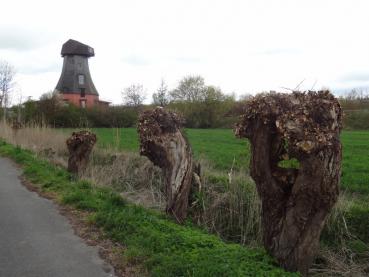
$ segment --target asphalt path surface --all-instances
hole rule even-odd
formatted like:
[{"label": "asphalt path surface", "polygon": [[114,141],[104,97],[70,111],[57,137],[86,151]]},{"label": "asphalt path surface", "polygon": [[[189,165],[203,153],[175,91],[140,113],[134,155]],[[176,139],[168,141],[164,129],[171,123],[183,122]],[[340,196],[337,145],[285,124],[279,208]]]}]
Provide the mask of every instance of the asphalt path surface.
[{"label": "asphalt path surface", "polygon": [[20,182],[19,177],[21,173],[9,160],[0,158],[0,277],[97,277],[114,276],[113,269],[98,256],[98,249],[85,244],[82,239],[75,235],[67,219],[59,214],[56,206],[49,200],[39,197],[36,193],[28,191]]}]

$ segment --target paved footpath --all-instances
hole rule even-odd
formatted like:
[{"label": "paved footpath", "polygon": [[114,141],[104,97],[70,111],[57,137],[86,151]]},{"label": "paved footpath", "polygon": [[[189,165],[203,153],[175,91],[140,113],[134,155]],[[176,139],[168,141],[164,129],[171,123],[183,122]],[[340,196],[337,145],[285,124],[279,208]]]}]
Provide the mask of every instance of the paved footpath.
[{"label": "paved footpath", "polygon": [[0,157],[0,277],[101,277],[114,276],[112,268],[99,258],[96,247],[87,246],[82,239],[75,235],[66,218],[60,215],[55,205],[49,200],[39,197],[36,193],[28,191],[20,182],[19,177],[21,173],[9,160]]}]

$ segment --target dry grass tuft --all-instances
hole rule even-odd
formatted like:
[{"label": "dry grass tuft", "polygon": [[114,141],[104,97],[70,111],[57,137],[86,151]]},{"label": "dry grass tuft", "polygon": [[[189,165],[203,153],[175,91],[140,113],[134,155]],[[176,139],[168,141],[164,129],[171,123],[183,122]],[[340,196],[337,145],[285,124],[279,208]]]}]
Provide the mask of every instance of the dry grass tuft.
[{"label": "dry grass tuft", "polygon": [[10,126],[6,124],[2,121],[0,124],[0,137],[9,143],[16,145],[24,149],[30,150],[36,153],[36,154],[49,160],[53,163],[59,165],[66,166],[67,162],[67,157],[68,153],[67,148],[65,142],[67,138],[67,134],[62,132],[58,132],[53,129],[47,127],[33,126],[26,126],[15,131]]},{"label": "dry grass tuft", "polygon": [[204,161],[200,161],[203,172],[201,177],[202,181],[202,188],[194,193],[192,208],[193,217],[198,225],[205,226],[211,233],[216,233],[224,239],[238,242],[244,245],[260,245],[261,241],[261,224],[260,219],[261,207],[261,203],[253,183],[249,176],[241,172],[220,172],[215,170]]},{"label": "dry grass tuft", "polygon": [[354,250],[350,244],[357,239],[354,235],[350,233],[346,218],[347,213],[355,204],[355,199],[343,192],[340,195],[337,202],[329,216],[326,223],[324,236],[330,237],[326,240],[335,246],[333,247],[325,245],[321,245],[320,251],[310,272],[314,276],[355,276],[359,277],[364,276],[368,276],[369,270],[369,265],[367,262],[369,259],[369,251],[365,250],[360,253]]},{"label": "dry grass tuft", "polygon": [[[334,251],[327,247],[321,247],[320,251],[316,260],[317,261],[312,267],[309,272],[313,276],[350,276],[361,277],[368,276],[369,270],[369,265],[366,263],[359,263],[353,260],[349,252],[344,253],[344,251]],[[369,259],[369,252],[367,257]]]},{"label": "dry grass tuft", "polygon": [[91,161],[81,178],[89,180],[98,185],[103,186],[112,186],[115,190],[120,192],[124,197],[133,202],[149,208],[153,208],[162,210],[165,206],[165,199],[164,194],[161,190],[163,187],[161,173],[160,169],[154,166],[146,157],[142,157],[137,154],[129,152],[122,153],[111,149],[96,149],[93,153]]}]

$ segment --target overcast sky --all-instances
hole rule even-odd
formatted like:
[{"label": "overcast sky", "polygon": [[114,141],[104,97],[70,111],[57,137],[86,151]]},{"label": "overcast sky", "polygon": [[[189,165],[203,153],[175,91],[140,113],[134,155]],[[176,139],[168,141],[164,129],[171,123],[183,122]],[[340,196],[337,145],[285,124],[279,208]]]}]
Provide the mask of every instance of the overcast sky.
[{"label": "overcast sky", "polygon": [[71,38],[89,45],[95,49],[95,57],[89,59],[91,74],[101,99],[117,104],[122,102],[121,90],[133,83],[141,83],[146,88],[149,100],[163,78],[170,88],[174,88],[182,76],[198,74],[203,76],[207,84],[218,86],[226,93],[234,92],[238,95],[266,90],[281,90],[281,87],[294,88],[304,79],[301,88],[306,89],[327,87],[338,92],[355,87],[369,87],[369,1],[288,0],[221,0],[191,0],[79,1],[75,0],[53,1],[34,0],[30,1],[9,0],[1,2],[0,31],[0,59],[7,60],[17,68],[17,95],[32,96],[35,100],[43,93],[54,89],[60,75],[63,60],[60,55],[62,44]]}]

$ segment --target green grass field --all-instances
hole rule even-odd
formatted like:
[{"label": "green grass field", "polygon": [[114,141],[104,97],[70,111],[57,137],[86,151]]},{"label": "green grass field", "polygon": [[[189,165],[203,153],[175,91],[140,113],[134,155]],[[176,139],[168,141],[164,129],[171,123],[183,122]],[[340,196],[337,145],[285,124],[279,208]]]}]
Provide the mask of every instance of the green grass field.
[{"label": "green grass field", "polygon": [[[185,132],[192,146],[196,158],[202,158],[208,160],[215,168],[228,170],[231,168],[234,158],[235,160],[235,168],[247,167],[249,158],[248,141],[236,139],[230,129],[186,129]],[[98,137],[98,142],[101,147],[112,146],[117,147],[120,149],[134,151],[138,152],[139,147],[138,136],[135,128],[110,129],[105,128],[94,129]]]},{"label": "green grass field", "polygon": [[352,191],[363,192],[361,193],[369,194],[369,131],[344,131],[341,136],[342,140],[343,148],[343,166],[341,184],[342,182],[342,187]]},{"label": "green grass field", "polygon": [[[234,168],[247,170],[249,161],[249,146],[247,140],[236,139],[231,129],[187,129],[185,132],[192,146],[196,158],[202,158],[207,160],[216,168],[220,170],[229,170],[232,166],[234,160]],[[343,168],[341,184],[343,189],[367,194],[369,191],[369,131],[343,131],[342,135],[343,153]],[[137,133],[135,128],[111,129],[100,128],[93,130],[97,133],[99,146],[112,146],[127,150],[138,152],[139,143]]]}]

